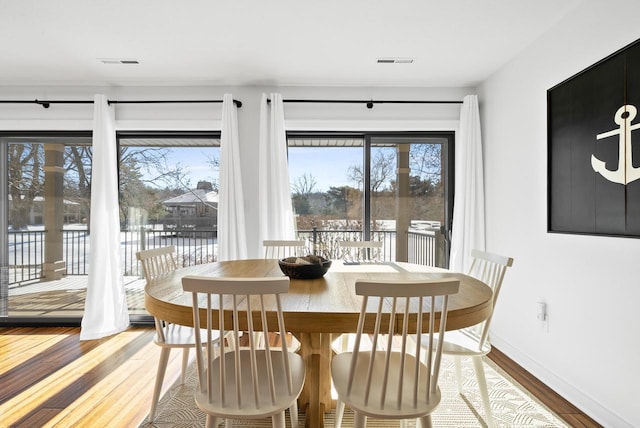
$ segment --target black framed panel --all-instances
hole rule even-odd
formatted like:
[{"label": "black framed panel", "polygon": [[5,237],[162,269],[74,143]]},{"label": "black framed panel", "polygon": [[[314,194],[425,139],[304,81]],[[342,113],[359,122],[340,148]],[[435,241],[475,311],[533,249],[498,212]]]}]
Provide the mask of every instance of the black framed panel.
[{"label": "black framed panel", "polygon": [[548,161],[548,232],[634,237],[640,237],[640,144],[633,145],[633,137],[640,141],[640,118],[637,113],[640,108],[640,39],[547,91]]}]

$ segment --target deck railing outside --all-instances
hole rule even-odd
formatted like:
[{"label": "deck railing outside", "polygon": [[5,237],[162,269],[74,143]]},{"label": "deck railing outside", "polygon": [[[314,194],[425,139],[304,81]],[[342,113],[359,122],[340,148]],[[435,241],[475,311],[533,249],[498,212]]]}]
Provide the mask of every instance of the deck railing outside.
[{"label": "deck railing outside", "polygon": [[8,281],[9,285],[31,280],[39,279],[41,275],[41,265],[44,259],[44,231],[9,231],[8,266]]},{"label": "deck railing outside", "polygon": [[217,240],[217,229],[205,228],[195,230],[191,228],[181,229],[159,230],[140,228],[134,230],[120,231],[124,238],[121,247],[124,263],[125,275],[133,276],[137,275],[142,276],[142,271],[136,258],[136,254],[138,251],[173,245],[176,249],[178,264],[183,267],[216,261],[215,248]]},{"label": "deck railing outside", "polygon": [[[176,246],[179,262],[183,266],[187,266],[215,261],[217,237],[217,230],[211,229],[194,230],[190,229],[157,230],[145,228],[121,230],[121,253],[124,264],[124,276],[143,275],[135,256],[137,251],[172,245]],[[36,231],[9,231],[9,285],[17,286],[21,283],[40,279],[42,275],[42,264],[44,260],[45,230]],[[337,242],[343,240],[357,241],[362,239],[362,230],[324,230],[315,228],[311,230],[299,230],[298,237],[307,241],[307,251],[332,259],[340,259],[344,256]],[[425,231],[409,231],[408,236],[409,244],[408,261],[413,263],[444,267],[444,248],[442,236],[437,229]],[[63,255],[66,266],[67,275],[87,275],[90,247],[89,232],[85,230],[63,230]],[[396,231],[371,231],[371,240],[384,242],[379,259],[385,261],[395,261]]]}]

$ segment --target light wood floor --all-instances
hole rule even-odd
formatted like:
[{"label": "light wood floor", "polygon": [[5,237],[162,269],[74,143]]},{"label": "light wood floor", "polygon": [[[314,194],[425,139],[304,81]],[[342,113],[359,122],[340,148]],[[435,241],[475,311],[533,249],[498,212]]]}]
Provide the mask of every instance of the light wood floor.
[{"label": "light wood floor", "polygon": [[[148,413],[159,354],[159,347],[152,342],[154,332],[151,328],[135,327],[123,333],[99,340],[79,342],[79,328],[12,328],[0,330],[0,427],[136,427]],[[173,352],[165,384],[170,386],[180,373],[180,352]]]},{"label": "light wood floor", "polygon": [[[37,328],[0,328],[0,427],[136,427],[148,414],[159,355],[159,347],[152,343],[153,329],[145,327],[133,327],[123,333],[99,340],[79,342],[79,327],[42,327]],[[573,427],[600,427],[596,423],[529,374],[499,351],[493,350],[490,357]],[[173,351],[171,355],[164,388],[174,383],[180,374],[181,353]]]}]

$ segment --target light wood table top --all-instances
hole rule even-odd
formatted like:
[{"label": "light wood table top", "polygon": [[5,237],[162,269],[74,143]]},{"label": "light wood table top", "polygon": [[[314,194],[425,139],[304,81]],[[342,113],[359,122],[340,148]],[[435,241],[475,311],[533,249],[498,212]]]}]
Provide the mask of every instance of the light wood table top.
[{"label": "light wood table top", "polygon": [[[308,405],[306,425],[310,427],[323,427],[323,410],[331,408],[330,377],[331,341],[336,334],[356,332],[362,298],[355,295],[355,283],[357,279],[384,280],[456,278],[460,280],[459,292],[450,297],[447,330],[459,329],[479,323],[488,318],[492,309],[492,292],[486,284],[469,276],[431,267],[399,262],[388,262],[376,264],[344,265],[341,261],[333,261],[332,266],[323,278],[291,280],[288,294],[281,296],[286,328],[300,340],[302,347],[301,352],[307,362],[307,379],[301,402]],[[191,295],[182,291],[181,278],[186,275],[196,275],[220,277],[270,277],[283,275],[276,260],[252,259],[211,263],[182,268],[145,287],[145,307],[150,314],[165,321],[186,325],[193,325]],[[428,326],[428,313],[424,321]],[[397,322],[396,326],[402,326],[402,322]]]},{"label": "light wood table top", "polygon": [[[431,267],[406,263],[392,262],[377,264],[343,265],[341,261],[333,261],[332,266],[323,278],[315,279],[291,279],[289,294],[281,296],[286,326],[290,331],[317,333],[334,333],[355,332],[362,299],[355,295],[355,280],[360,279],[431,279],[456,277],[460,280],[460,292],[450,297],[447,330],[453,330],[470,326],[485,320],[491,312],[492,292],[486,284],[469,276]],[[253,259],[211,263],[182,268],[145,288],[145,306],[148,312],[161,319],[183,325],[193,325],[193,319],[190,294],[182,291],[181,278],[186,275],[241,277],[262,277],[283,276],[276,260]]]}]

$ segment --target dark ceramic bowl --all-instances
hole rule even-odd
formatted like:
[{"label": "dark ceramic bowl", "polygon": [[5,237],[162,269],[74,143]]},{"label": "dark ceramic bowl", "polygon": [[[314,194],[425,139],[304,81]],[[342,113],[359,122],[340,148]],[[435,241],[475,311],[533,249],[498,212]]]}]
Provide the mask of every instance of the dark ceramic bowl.
[{"label": "dark ceramic bowl", "polygon": [[[318,256],[306,256],[304,257],[292,257],[281,259],[278,261],[281,271],[287,276],[292,279],[313,279],[322,277],[328,270],[331,265],[331,261]],[[301,259],[309,263],[300,263]]]}]

